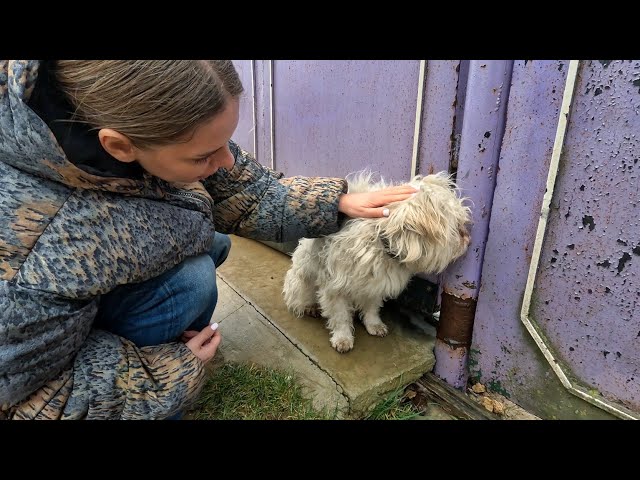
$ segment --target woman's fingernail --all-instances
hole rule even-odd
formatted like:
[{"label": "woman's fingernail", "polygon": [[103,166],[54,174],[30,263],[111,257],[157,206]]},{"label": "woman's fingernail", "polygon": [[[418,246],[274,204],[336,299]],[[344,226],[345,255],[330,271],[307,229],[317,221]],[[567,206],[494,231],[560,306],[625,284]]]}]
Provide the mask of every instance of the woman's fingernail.
[{"label": "woman's fingernail", "polygon": [[411,194],[412,195],[408,198],[412,198],[416,196],[419,192],[418,192]]},{"label": "woman's fingernail", "polygon": [[383,211],[383,215],[384,217],[388,217],[390,213],[389,209],[387,208],[386,207]]},{"label": "woman's fingernail", "polygon": [[218,326],[219,326],[218,323],[215,322],[210,325],[210,326],[213,331],[217,330]]}]

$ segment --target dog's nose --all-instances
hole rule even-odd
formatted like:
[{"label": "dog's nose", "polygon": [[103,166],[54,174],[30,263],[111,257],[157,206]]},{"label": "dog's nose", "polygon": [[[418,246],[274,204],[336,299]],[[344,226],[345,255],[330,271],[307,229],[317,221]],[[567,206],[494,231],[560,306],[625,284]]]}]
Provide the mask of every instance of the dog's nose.
[{"label": "dog's nose", "polygon": [[470,242],[470,235],[468,231],[465,227],[460,227],[459,230],[459,234],[461,239],[461,243],[463,244],[465,249],[467,248]]}]

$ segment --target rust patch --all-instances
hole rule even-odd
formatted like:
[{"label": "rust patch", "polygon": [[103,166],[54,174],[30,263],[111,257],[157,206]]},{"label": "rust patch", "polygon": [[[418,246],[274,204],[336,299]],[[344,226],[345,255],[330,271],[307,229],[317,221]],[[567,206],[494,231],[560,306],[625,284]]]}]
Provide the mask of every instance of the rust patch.
[{"label": "rust patch", "polygon": [[467,299],[460,298],[443,291],[441,305],[440,320],[437,332],[437,338],[453,348],[469,348],[471,344],[472,333],[477,301],[471,298]]}]

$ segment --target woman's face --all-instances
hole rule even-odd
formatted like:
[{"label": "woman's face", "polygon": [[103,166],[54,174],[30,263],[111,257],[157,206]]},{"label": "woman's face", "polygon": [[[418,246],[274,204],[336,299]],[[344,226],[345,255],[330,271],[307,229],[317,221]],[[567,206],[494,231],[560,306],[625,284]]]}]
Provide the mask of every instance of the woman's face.
[{"label": "woman's face", "polygon": [[239,119],[239,100],[235,98],[229,101],[223,111],[197,128],[188,142],[143,149],[135,148],[135,159],[146,171],[155,176],[169,182],[190,183],[200,181],[213,174],[221,167],[229,170],[234,166],[234,158],[228,147],[228,142],[237,127]]}]

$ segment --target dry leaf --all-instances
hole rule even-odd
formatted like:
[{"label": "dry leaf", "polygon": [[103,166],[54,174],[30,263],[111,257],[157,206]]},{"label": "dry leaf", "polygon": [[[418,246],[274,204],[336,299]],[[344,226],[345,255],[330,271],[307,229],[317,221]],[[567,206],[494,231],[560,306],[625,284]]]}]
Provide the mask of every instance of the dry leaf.
[{"label": "dry leaf", "polygon": [[411,390],[408,390],[405,395],[408,399],[412,399],[413,398],[417,395],[415,391]]},{"label": "dry leaf", "polygon": [[489,412],[493,412],[494,406],[494,405],[491,398],[487,397],[483,397],[482,404],[486,410],[487,409]]},{"label": "dry leaf", "polygon": [[500,415],[504,415],[505,411],[505,409],[504,405],[500,402],[494,399],[492,399],[493,407],[493,412]]},{"label": "dry leaf", "polygon": [[480,383],[477,383],[472,386],[472,390],[473,392],[478,394],[483,393],[486,391],[485,386]]}]

